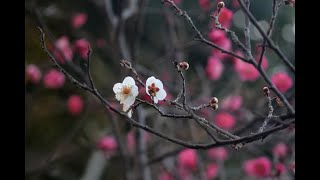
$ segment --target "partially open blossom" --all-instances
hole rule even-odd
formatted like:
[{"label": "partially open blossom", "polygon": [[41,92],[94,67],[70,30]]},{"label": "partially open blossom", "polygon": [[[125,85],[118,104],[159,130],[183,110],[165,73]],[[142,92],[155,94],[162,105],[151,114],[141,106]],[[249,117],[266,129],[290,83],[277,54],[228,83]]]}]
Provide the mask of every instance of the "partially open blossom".
[{"label": "partially open blossom", "polygon": [[86,60],[87,58],[87,56],[90,44],[86,39],[83,38],[78,40],[75,43],[75,48],[76,52],[78,52],[82,58]]},{"label": "partially open blossom", "polygon": [[202,10],[207,11],[210,7],[210,0],[198,0],[198,2]]},{"label": "partially open blossom", "polygon": [[65,78],[64,74],[59,71],[55,69],[51,69],[44,75],[43,82],[45,87],[49,89],[57,89],[61,88],[64,84],[65,82]]},{"label": "partially open blossom", "polygon": [[224,98],[221,104],[222,104],[222,108],[228,110],[235,111],[239,110],[242,105],[242,96],[238,95],[233,95],[231,96],[227,96],[229,97]]},{"label": "partially open blossom", "polygon": [[228,158],[228,152],[226,148],[222,147],[215,147],[217,148],[213,148],[209,149],[207,153],[210,158],[213,159],[224,161]]},{"label": "partially open blossom", "polygon": [[82,112],[83,106],[83,101],[81,97],[77,95],[71,95],[68,99],[67,104],[69,113],[72,115],[78,115]]},{"label": "partially open blossom", "polygon": [[182,151],[181,151],[178,156],[178,165],[183,168],[190,171],[194,171],[197,167],[197,154],[195,150],[193,149],[187,149]]},{"label": "partially open blossom", "polygon": [[33,64],[29,64],[26,68],[26,76],[27,80],[33,83],[34,84],[40,83],[39,82],[40,80],[42,75],[41,72],[37,66]]},{"label": "partially open blossom", "polygon": [[230,114],[226,112],[222,112],[218,113],[215,117],[215,124],[221,128],[229,130],[229,129],[233,128],[235,124],[235,120],[234,116],[233,116]]},{"label": "partially open blossom", "polygon": [[207,165],[206,170],[206,178],[209,180],[215,179],[216,176],[217,178],[218,172],[218,167],[215,163],[211,163]]},{"label": "partially open blossom", "polygon": [[64,60],[71,61],[72,61],[73,56],[73,52],[71,47],[70,45],[69,38],[66,36],[61,36],[55,43],[55,48],[57,49],[54,49],[53,53],[56,58],[60,63],[64,63]]},{"label": "partially open blossom", "polygon": [[158,103],[158,100],[164,100],[167,95],[167,94],[163,87],[163,83],[158,79],[157,79],[153,76],[151,77],[149,77],[146,82],[146,93],[153,99],[154,103]]},{"label": "partially open blossom", "polygon": [[285,72],[278,72],[276,73],[271,76],[271,80],[274,84],[279,90],[280,92],[284,93],[290,89],[292,87],[293,83],[292,78]]},{"label": "partially open blossom", "polygon": [[172,174],[170,172],[166,171],[162,171],[158,177],[158,180],[174,180],[174,178]]},{"label": "partially open blossom", "polygon": [[87,21],[87,14],[83,13],[77,13],[79,14],[75,14],[72,18],[72,25],[74,29],[75,27],[75,29],[79,28],[84,25]]},{"label": "partially open blossom", "polygon": [[272,151],[273,153],[276,157],[281,157],[279,158],[284,157],[286,156],[288,152],[288,148],[286,144],[282,143],[281,143],[277,144],[277,145],[273,147]]},{"label": "partially open blossom", "polygon": [[100,139],[99,140],[97,144],[97,147],[108,155],[111,155],[115,153],[118,147],[118,145],[114,137],[112,136],[105,136]]},{"label": "partially open blossom", "polygon": [[247,174],[248,175],[253,177],[260,178],[266,177],[271,175],[271,166],[272,166],[271,162],[268,158],[264,157],[259,157],[259,158],[248,160],[244,162],[243,166],[244,170]]},{"label": "partially open blossom", "polygon": [[[122,83],[117,83],[113,86],[113,90],[115,94],[116,99],[121,102],[119,103],[122,104],[123,104],[123,111],[125,111],[129,110],[130,106],[134,104],[135,100],[135,99],[138,94],[139,93],[138,88],[135,84],[135,82],[133,78],[128,76],[128,77],[125,78]],[[132,115],[132,111],[131,109],[128,113],[128,116],[131,117]]]},{"label": "partially open blossom", "polygon": [[220,59],[219,59],[215,57],[211,56],[210,58],[209,56],[209,59],[207,63],[206,70],[205,68],[206,72],[206,73],[209,79],[212,80],[218,80],[220,78],[223,71],[224,67]]}]

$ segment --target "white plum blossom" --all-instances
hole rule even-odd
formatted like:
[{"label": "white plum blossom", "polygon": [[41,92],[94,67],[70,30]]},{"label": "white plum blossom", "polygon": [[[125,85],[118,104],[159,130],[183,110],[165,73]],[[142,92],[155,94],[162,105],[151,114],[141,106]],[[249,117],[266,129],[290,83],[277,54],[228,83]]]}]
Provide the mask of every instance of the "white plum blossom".
[{"label": "white plum blossom", "polygon": [[154,103],[158,103],[158,100],[164,100],[167,94],[165,90],[163,88],[163,83],[158,79],[157,79],[153,76],[151,77],[149,77],[146,82],[146,92],[151,98],[154,102]]},{"label": "white plum blossom", "polygon": [[123,104],[123,111],[126,111],[124,112],[128,111],[128,115],[130,118],[132,115],[132,111],[130,108],[129,112],[128,110],[132,104],[133,105],[135,101],[135,99],[138,94],[139,93],[138,88],[135,84],[135,82],[133,78],[128,76],[128,77],[125,78],[122,83],[117,83],[113,86],[113,90],[115,94],[116,99],[121,102],[119,103],[122,104]]}]

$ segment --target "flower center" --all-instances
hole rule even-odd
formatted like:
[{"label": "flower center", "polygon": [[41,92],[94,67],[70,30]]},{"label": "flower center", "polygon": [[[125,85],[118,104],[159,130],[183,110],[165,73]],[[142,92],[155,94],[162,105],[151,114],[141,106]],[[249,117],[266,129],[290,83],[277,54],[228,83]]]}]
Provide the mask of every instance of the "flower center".
[{"label": "flower center", "polygon": [[155,86],[155,83],[152,83],[151,86],[148,86],[148,90],[149,94],[151,94],[153,97],[157,95],[156,94],[159,90],[159,88]]},{"label": "flower center", "polygon": [[128,95],[132,92],[131,91],[130,87],[126,86],[125,85],[122,89],[122,94],[127,95]]}]

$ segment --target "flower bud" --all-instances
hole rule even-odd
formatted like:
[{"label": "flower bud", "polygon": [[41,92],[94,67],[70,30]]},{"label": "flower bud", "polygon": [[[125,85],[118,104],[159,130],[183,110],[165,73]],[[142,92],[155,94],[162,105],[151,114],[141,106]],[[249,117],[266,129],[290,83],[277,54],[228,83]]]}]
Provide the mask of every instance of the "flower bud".
[{"label": "flower bud", "polygon": [[269,88],[268,87],[264,87],[263,90],[265,96],[269,96],[270,92]]},{"label": "flower bud", "polygon": [[217,104],[218,102],[218,98],[214,97],[213,97],[210,102],[210,104]]},{"label": "flower bud", "polygon": [[178,70],[187,70],[189,68],[189,64],[186,62],[181,62],[179,63],[178,64]]},{"label": "flower bud", "polygon": [[218,8],[220,9],[224,7],[225,5],[223,1],[220,1],[217,5]]}]

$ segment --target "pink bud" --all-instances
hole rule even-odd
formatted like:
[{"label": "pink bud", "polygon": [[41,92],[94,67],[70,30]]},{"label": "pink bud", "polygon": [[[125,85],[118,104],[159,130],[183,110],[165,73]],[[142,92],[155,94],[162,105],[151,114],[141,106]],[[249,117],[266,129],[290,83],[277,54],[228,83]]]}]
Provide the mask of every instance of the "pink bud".
[{"label": "pink bud", "polygon": [[87,21],[87,14],[83,13],[79,13],[75,15],[72,17],[72,24],[73,28],[77,29],[84,25]]},{"label": "pink bud", "polygon": [[267,177],[271,175],[271,162],[268,158],[264,157],[259,157],[259,158],[248,160],[244,162],[243,167],[247,175],[254,177],[259,178]]},{"label": "pink bud", "polygon": [[49,89],[57,89],[61,88],[64,84],[65,82],[65,78],[64,74],[59,71],[55,69],[50,69],[45,75],[43,79],[44,86]]},{"label": "pink bud", "polygon": [[53,53],[55,57],[60,63],[64,63],[64,60],[71,61],[72,61],[73,56],[73,52],[70,45],[69,38],[66,36],[61,36],[55,43],[55,47]]},{"label": "pink bud", "polygon": [[73,115],[78,115],[82,112],[83,106],[83,101],[81,97],[77,95],[74,95],[70,96],[67,102],[68,109],[70,114]]},{"label": "pink bud", "polygon": [[280,157],[285,157],[287,155],[288,151],[287,145],[283,143],[280,143],[275,146],[274,147],[272,151],[275,156]]},{"label": "pink bud", "polygon": [[215,179],[217,177],[218,173],[218,167],[215,163],[211,163],[207,165],[206,170],[206,176],[208,180],[211,179]]},{"label": "pink bud", "polygon": [[276,73],[271,76],[271,80],[274,84],[279,90],[280,92],[284,93],[290,89],[293,85],[293,83],[292,79],[287,73],[283,72],[278,72]]},{"label": "pink bud", "polygon": [[105,136],[100,139],[99,140],[97,144],[97,147],[101,150],[105,152],[106,154],[110,155],[114,154],[118,147],[118,145],[114,137],[112,136]]},{"label": "pink bud", "polygon": [[228,130],[234,127],[235,123],[235,117],[230,114],[225,112],[222,112],[218,113],[215,117],[215,124],[221,128]]},{"label": "pink bud", "polygon": [[183,168],[187,170],[192,171],[196,170],[197,166],[197,154],[195,150],[191,149],[188,149],[181,151],[178,156],[178,165]]},{"label": "pink bud", "polygon": [[215,147],[217,148],[213,148],[209,149],[207,153],[208,153],[208,155],[211,159],[215,159],[219,160],[224,161],[228,158],[228,152],[226,148],[222,147]]},{"label": "pink bud", "polygon": [[75,43],[75,50],[79,53],[81,57],[85,60],[87,59],[87,54],[89,49],[88,49],[90,45],[90,44],[87,40],[82,38],[82,39],[77,40]]},{"label": "pink bud", "polygon": [[39,83],[40,80],[42,75],[41,76],[41,72],[37,66],[33,64],[29,64],[26,68],[26,78],[31,82],[35,84]]},{"label": "pink bud", "polygon": [[212,80],[218,80],[220,78],[224,68],[222,63],[220,59],[214,58],[216,57],[210,56],[206,68],[206,73],[209,79]]}]

